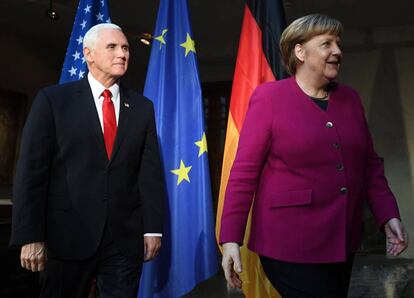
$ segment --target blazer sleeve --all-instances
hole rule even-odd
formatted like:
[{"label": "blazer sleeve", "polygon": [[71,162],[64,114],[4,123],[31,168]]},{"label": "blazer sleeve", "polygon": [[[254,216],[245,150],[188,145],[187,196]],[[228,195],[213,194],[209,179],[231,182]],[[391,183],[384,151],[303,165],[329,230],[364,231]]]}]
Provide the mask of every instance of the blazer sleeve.
[{"label": "blazer sleeve", "polygon": [[250,98],[249,106],[241,132],[236,155],[231,171],[226,190],[221,221],[221,228],[219,242],[221,244],[227,242],[235,242],[242,244],[249,212],[258,183],[261,171],[265,162],[272,138],[272,107],[270,98],[268,93],[259,86]]},{"label": "blazer sleeve", "polygon": [[366,198],[369,206],[373,214],[377,224],[381,228],[390,218],[400,218],[400,215],[396,199],[390,188],[384,173],[384,164],[383,159],[379,157],[375,150],[372,138],[365,115],[363,107],[359,99],[360,109],[362,116],[364,128],[366,132],[368,146],[367,155],[366,173],[364,186],[366,194]]},{"label": "blazer sleeve", "polygon": [[144,233],[162,233],[163,227],[163,219],[165,199],[165,189],[160,158],[159,146],[157,136],[154,112],[153,105],[148,99],[150,110],[149,112],[150,116],[149,124],[147,129],[142,159],[138,177],[138,183],[140,191],[140,195],[143,206],[143,215]]},{"label": "blazer sleeve", "polygon": [[23,131],[19,157],[17,167],[13,188],[13,199],[12,230],[10,242],[11,245],[22,245],[35,242],[40,242],[45,241],[45,234],[46,210],[51,163],[53,156],[53,151],[55,140],[55,130],[52,110],[45,91],[40,90],[34,101]]}]

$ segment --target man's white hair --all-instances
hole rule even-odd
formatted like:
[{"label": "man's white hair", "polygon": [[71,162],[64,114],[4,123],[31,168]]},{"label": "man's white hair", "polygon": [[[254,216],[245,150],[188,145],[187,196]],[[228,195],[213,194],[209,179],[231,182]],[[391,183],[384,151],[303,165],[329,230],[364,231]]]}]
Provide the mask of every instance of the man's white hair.
[{"label": "man's white hair", "polygon": [[101,23],[92,27],[88,30],[84,36],[83,41],[83,48],[86,48],[93,49],[98,38],[99,34],[102,30],[109,29],[113,29],[118,30],[122,32],[122,29],[117,25],[110,23]]}]

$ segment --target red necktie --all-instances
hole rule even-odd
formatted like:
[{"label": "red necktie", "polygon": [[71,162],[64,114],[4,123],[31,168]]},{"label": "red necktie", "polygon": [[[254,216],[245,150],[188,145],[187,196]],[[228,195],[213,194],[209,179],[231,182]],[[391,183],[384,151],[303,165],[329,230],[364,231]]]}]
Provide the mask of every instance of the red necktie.
[{"label": "red necktie", "polygon": [[117,129],[114,105],[111,99],[112,95],[109,89],[105,89],[102,94],[104,98],[103,105],[103,122],[104,138],[108,159],[110,159],[115,138]]}]

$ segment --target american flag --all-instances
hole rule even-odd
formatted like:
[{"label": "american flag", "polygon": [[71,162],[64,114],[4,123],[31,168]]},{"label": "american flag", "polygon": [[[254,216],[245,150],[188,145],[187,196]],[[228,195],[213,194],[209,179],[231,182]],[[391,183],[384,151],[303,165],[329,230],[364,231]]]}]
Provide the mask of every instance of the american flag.
[{"label": "american flag", "polygon": [[80,0],[78,6],[72,31],[66,53],[61,75],[59,82],[60,84],[81,79],[86,76],[88,70],[85,58],[83,56],[83,38],[86,32],[93,26],[100,23],[111,23],[109,12],[109,8],[106,0]]}]

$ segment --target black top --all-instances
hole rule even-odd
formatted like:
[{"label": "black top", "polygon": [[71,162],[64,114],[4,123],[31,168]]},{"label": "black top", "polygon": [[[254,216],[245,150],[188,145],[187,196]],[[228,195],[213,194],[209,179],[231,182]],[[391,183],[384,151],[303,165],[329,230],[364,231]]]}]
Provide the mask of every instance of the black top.
[{"label": "black top", "polygon": [[310,97],[319,107],[325,111],[327,110],[328,104],[328,100],[325,98],[321,98],[311,97],[310,95]]}]

